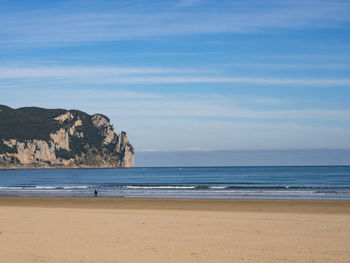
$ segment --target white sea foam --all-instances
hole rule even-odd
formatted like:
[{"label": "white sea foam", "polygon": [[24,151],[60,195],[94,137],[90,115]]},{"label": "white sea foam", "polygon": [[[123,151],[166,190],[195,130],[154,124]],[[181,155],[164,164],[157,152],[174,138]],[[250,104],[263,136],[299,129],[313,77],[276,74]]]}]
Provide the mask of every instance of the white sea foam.
[{"label": "white sea foam", "polygon": [[0,186],[0,195],[2,191],[3,192],[17,192],[15,193],[21,192],[25,193],[46,192],[63,192],[68,191],[66,192],[79,191],[85,191],[90,188],[92,187],[90,186],[81,186],[83,185],[77,186],[44,186],[41,185],[37,186]]},{"label": "white sea foam", "polygon": [[195,186],[125,186],[125,188],[130,189],[194,189],[197,187]]},{"label": "white sea foam", "polygon": [[62,188],[67,189],[87,189],[92,187],[90,186],[65,186]]},{"label": "white sea foam", "polygon": [[57,186],[35,186],[35,189],[40,190],[46,190],[57,189]]},{"label": "white sea foam", "polygon": [[0,190],[19,190],[23,189],[23,187],[17,186],[10,186],[12,187],[6,186],[0,186]]}]

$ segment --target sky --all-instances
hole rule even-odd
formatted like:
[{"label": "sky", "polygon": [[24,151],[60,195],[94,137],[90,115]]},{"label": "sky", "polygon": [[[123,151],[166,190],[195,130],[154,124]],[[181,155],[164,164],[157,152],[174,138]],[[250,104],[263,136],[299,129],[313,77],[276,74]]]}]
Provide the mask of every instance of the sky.
[{"label": "sky", "polygon": [[198,160],[203,152],[215,154],[217,160],[231,152],[241,151],[298,150],[338,150],[339,157],[343,158],[350,146],[350,1],[338,0],[331,1],[317,0],[272,1],[248,0],[234,1],[186,0],[152,1],[130,0],[111,1],[103,0],[50,1],[36,0],[0,0],[0,103],[15,108],[26,106],[36,106],[50,108],[80,109],[91,114],[102,113],[108,116],[118,132],[125,131],[140,157],[141,165],[151,163],[164,153],[186,152],[186,160]]}]

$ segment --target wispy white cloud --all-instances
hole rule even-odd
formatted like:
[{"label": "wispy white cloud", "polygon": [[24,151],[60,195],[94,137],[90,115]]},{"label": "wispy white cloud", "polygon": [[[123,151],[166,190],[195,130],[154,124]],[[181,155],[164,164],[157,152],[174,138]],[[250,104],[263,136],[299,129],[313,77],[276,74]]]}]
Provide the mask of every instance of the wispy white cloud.
[{"label": "wispy white cloud", "polygon": [[322,78],[318,78],[310,79],[306,78],[302,79],[278,78],[270,78],[248,77],[218,77],[196,76],[148,76],[140,77],[136,76],[134,77],[127,77],[106,79],[102,80],[102,83],[110,84],[117,83],[140,84],[172,84],[193,83],[208,84],[212,83],[214,84],[218,83],[237,84],[268,85],[291,86],[350,86],[350,79]]},{"label": "wispy white cloud", "polygon": [[[119,112],[123,111],[125,116],[133,117],[140,116],[151,118],[157,117],[166,118],[201,118],[224,119],[228,122],[231,122],[235,119],[266,120],[277,120],[286,121],[290,120],[297,121],[307,120],[318,121],[326,120],[337,121],[350,121],[350,109],[345,109],[341,110],[335,109],[294,109],[290,110],[282,109],[264,110],[258,109],[254,110],[240,106],[239,108],[236,104],[231,105],[223,104],[223,100],[212,102],[205,100],[197,101],[191,100],[187,101],[167,100],[161,100],[156,101],[136,102],[119,103],[115,107],[111,107],[111,112],[114,109]],[[249,104],[254,106],[254,101]]]},{"label": "wispy white cloud", "polygon": [[135,75],[147,75],[177,73],[195,72],[194,70],[188,69],[163,68],[145,67],[110,67],[106,66],[96,67],[77,66],[45,67],[37,67],[0,67],[0,79],[35,78],[58,77],[69,78],[92,77],[116,76]]},{"label": "wispy white cloud", "polygon": [[[0,79],[4,80],[15,79],[15,80],[28,79],[32,80],[33,82],[38,81],[42,84],[46,82],[50,83],[54,80],[58,86],[63,84],[61,83],[87,84],[85,83],[104,84],[193,84],[240,84],[263,85],[294,86],[312,86],[316,87],[339,86],[350,86],[350,78],[298,78],[258,77],[230,76],[217,76],[217,72],[212,72],[209,70],[199,70],[183,68],[162,68],[140,67],[75,67],[69,66],[67,67],[0,67]],[[18,87],[22,86],[19,82]],[[0,82],[1,87],[3,83]]]},{"label": "wispy white cloud", "polygon": [[301,69],[303,70],[308,69],[312,70],[317,69],[332,69],[336,70],[343,69],[350,69],[350,64],[340,63],[337,64],[325,63],[312,64],[308,63],[223,63],[225,64],[220,64],[219,66],[240,67],[253,68],[268,69],[272,68],[273,69],[293,69],[293,70],[297,69]]},{"label": "wispy white cloud", "polygon": [[[6,101],[17,94],[21,94],[22,100],[15,107],[40,105],[44,107],[63,107],[70,108],[75,107],[80,108],[92,113],[96,110],[103,111],[107,114],[113,114],[117,113],[123,118],[168,119],[206,119],[211,121],[220,120],[230,123],[240,120],[260,121],[273,120],[282,122],[297,121],[335,121],[350,122],[350,109],[324,109],[320,108],[298,109],[299,108],[285,109],[288,103],[279,99],[271,97],[249,97],[240,95],[228,97],[216,94],[199,95],[189,94],[183,97],[183,94],[173,95],[165,93],[135,92],[104,89],[80,90],[59,88],[61,89],[22,89],[18,90],[10,89],[1,98]],[[273,107],[268,109],[264,107],[267,104]],[[27,97],[31,97],[29,105]],[[59,96],[60,100],[56,101]]]},{"label": "wispy white cloud", "polygon": [[[312,1],[298,2],[283,5],[270,5],[268,9],[263,4],[254,8],[238,9],[233,6],[222,6],[216,3],[214,8],[206,8],[186,11],[182,10],[172,10],[166,9],[154,11],[131,11],[130,5],[109,10],[89,12],[79,10],[60,9],[44,10],[4,15],[0,16],[0,33],[1,39],[0,44],[5,45],[23,44],[21,45],[73,44],[79,42],[104,41],[145,38],[157,36],[163,36],[228,33],[266,31],[270,29],[331,27],[338,26],[349,20],[350,5],[342,2]],[[194,4],[193,0],[186,0],[184,4]]]}]

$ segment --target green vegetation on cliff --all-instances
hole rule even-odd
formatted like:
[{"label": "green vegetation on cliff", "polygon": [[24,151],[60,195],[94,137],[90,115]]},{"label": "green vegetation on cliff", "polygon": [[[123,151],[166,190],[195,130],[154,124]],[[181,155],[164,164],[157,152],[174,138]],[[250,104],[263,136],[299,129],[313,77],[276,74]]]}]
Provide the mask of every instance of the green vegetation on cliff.
[{"label": "green vegetation on cliff", "polygon": [[50,140],[49,134],[54,132],[58,130],[60,126],[58,122],[52,119],[53,116],[61,114],[65,111],[60,109],[54,110],[50,110],[39,108],[32,107],[16,109],[13,109],[4,105],[0,105],[0,138],[5,139],[11,139],[15,138],[21,141],[27,140],[31,140],[36,139],[48,141]]}]

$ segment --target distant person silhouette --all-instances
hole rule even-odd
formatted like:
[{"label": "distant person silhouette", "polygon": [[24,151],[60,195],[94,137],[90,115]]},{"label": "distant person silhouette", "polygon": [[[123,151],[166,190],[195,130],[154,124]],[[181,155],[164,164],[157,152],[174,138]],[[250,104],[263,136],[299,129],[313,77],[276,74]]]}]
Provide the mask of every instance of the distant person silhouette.
[{"label": "distant person silhouette", "polygon": [[96,189],[94,192],[94,196],[97,197],[98,193]]}]

